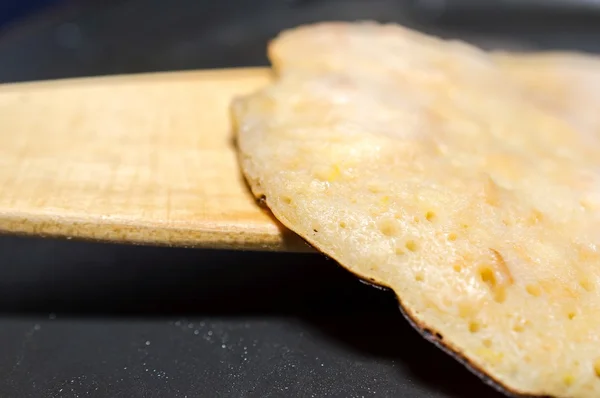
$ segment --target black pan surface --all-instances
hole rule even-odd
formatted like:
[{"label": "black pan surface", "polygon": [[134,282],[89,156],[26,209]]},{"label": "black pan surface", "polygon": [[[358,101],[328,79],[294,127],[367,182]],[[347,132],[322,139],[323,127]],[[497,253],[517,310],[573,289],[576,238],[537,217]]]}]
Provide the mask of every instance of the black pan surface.
[{"label": "black pan surface", "polygon": [[[362,284],[334,263],[319,255],[279,254],[124,246],[82,242],[6,237],[0,239],[0,397],[406,397],[429,398],[468,397],[501,397],[460,365],[421,338],[400,315],[393,295]],[[464,38],[487,48],[522,49],[577,49],[600,52],[596,19],[589,13],[536,18],[543,13],[518,14],[497,13],[494,22],[484,23],[494,12],[479,10],[479,14],[453,13],[449,2],[429,2],[421,9],[423,2],[393,1],[334,1],[232,0],[212,1],[112,0],[81,3],[14,26],[0,37],[0,81],[4,82],[123,73],[267,64],[264,52],[267,40],[282,29],[302,23],[331,19],[396,21],[443,36]],[[443,10],[430,5],[447,4]]]}]

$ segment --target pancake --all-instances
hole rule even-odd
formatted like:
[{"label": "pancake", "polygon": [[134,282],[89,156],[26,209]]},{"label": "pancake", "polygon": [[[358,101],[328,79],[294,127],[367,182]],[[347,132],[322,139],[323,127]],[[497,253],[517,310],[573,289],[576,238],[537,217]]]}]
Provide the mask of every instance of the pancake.
[{"label": "pancake", "polygon": [[498,52],[492,54],[493,59],[509,74],[525,88],[533,100],[546,107],[551,112],[568,120],[575,128],[593,133],[596,137],[600,137],[600,119],[597,112],[600,101],[600,60],[598,56],[582,53],[568,52],[510,53]]},{"label": "pancake", "polygon": [[531,100],[531,94],[488,54],[465,43],[442,40],[395,25],[334,22],[304,26],[281,33],[268,47],[276,76],[275,82],[258,92],[235,100],[232,106],[241,168],[254,195],[265,202],[279,221],[362,279],[395,291],[402,313],[423,336],[463,363],[485,381],[508,394],[533,396],[600,397],[600,252],[600,151],[589,134]]}]

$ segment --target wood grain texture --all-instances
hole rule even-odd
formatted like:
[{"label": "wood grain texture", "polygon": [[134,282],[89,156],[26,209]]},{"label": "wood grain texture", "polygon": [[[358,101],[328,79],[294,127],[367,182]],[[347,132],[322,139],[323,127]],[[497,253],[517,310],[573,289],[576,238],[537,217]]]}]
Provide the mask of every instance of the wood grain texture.
[{"label": "wood grain texture", "polygon": [[229,115],[229,105],[233,96],[249,92],[268,82],[270,72],[262,67],[218,71],[180,72],[92,78],[16,84],[0,86],[0,232],[145,244],[237,249],[302,251],[310,249],[299,238],[284,228],[257,205],[248,190],[240,173],[234,148]]}]

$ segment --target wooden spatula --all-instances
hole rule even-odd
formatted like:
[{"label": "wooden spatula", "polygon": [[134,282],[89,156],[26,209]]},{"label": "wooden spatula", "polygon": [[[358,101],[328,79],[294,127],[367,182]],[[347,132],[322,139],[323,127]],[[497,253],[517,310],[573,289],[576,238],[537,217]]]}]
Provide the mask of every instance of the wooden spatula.
[{"label": "wooden spatula", "polygon": [[269,81],[270,73],[265,67],[226,70],[163,73],[0,85],[0,232],[7,233],[147,244],[261,250],[305,251],[310,249],[297,236],[287,230],[256,204],[240,174],[230,131],[229,104],[234,96],[255,90]]},{"label": "wooden spatula", "polygon": [[[145,244],[259,250],[300,251],[312,250],[297,236],[282,226],[266,211],[260,208],[250,194],[238,167],[229,119],[229,104],[234,96],[254,91],[271,81],[270,69],[265,68],[238,69],[133,75],[0,85],[0,232]],[[550,103],[551,108],[577,121],[589,120],[597,102],[594,89],[581,90],[598,84],[597,60],[560,53],[543,56],[534,55],[533,74],[519,75],[525,86],[542,96],[561,92],[559,103]],[[500,63],[518,73],[530,63],[504,61],[500,54]],[[547,72],[538,79],[540,68]]]}]

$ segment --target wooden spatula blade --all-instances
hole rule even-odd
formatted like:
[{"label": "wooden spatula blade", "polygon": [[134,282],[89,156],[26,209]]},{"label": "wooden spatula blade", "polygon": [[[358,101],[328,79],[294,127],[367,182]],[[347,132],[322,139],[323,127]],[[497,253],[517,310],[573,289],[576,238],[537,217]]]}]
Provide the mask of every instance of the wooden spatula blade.
[{"label": "wooden spatula blade", "polygon": [[[272,79],[269,68],[239,68],[235,69],[114,76],[0,85],[0,233],[33,235],[145,244],[235,249],[287,251],[308,251],[313,250],[256,204],[245,183],[238,166],[230,123],[229,106],[233,97],[251,92],[267,84]],[[511,72],[529,72],[514,78],[531,91],[532,101],[559,91],[569,94],[550,104],[550,109],[580,126],[582,121],[594,122],[589,117],[596,101],[591,94],[596,78],[596,57],[566,53],[494,55],[501,66]]]},{"label": "wooden spatula blade", "polygon": [[262,67],[194,72],[178,72],[0,85],[0,232],[145,244],[260,250],[309,250],[306,245],[259,207],[248,191],[239,170],[233,143],[229,115],[229,103],[234,96],[255,90],[269,81],[269,70]]}]

